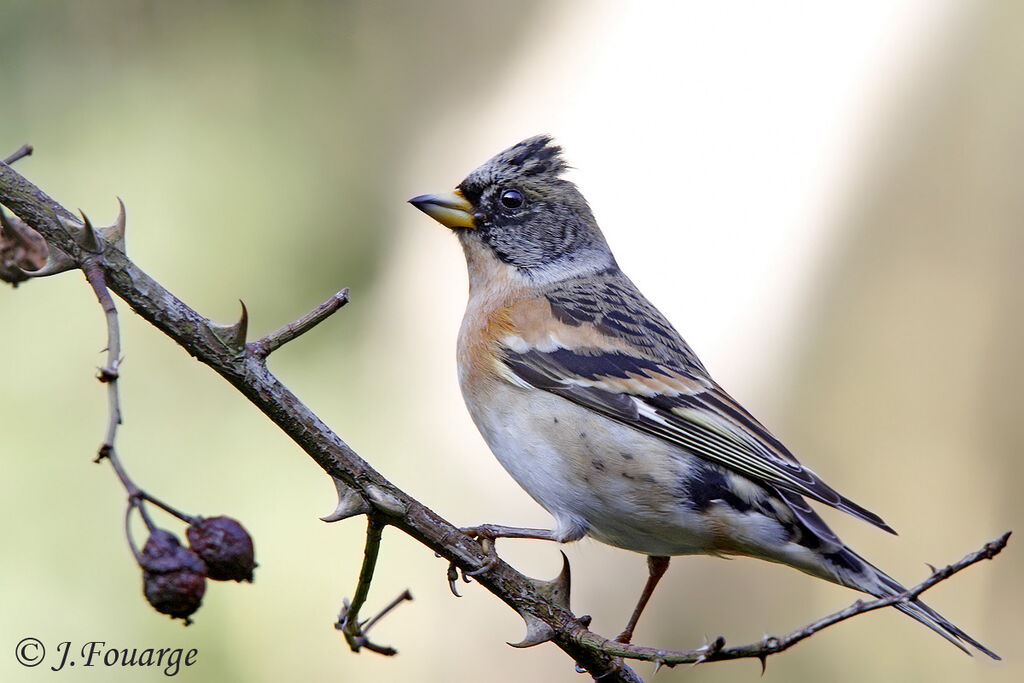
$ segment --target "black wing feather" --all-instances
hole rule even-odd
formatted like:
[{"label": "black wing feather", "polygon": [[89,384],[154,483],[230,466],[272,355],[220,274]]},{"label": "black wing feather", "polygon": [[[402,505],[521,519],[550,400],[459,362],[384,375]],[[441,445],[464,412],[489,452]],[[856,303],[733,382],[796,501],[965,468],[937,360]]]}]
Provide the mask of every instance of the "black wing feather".
[{"label": "black wing feather", "polygon": [[[605,379],[627,380],[636,375],[669,379],[669,370],[650,360],[616,352],[579,353],[562,348],[549,352],[532,350],[521,353],[506,348],[503,360],[508,369],[523,382],[599,412],[621,423],[678,445],[690,452],[768,486],[798,495],[783,497],[803,522],[830,541],[835,536],[798,496],[804,495],[844,511],[891,533],[895,533],[880,517],[841,495],[825,483],[812,471],[802,466],[782,444],[742,407],[710,380],[704,382],[705,390],[671,396],[641,391],[617,391],[593,385]],[[685,374],[673,367],[670,373]]]}]

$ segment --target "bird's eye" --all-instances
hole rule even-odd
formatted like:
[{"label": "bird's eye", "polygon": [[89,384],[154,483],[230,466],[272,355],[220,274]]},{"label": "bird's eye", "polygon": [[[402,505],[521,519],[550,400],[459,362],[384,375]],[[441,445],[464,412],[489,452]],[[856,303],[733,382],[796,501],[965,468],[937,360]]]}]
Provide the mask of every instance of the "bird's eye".
[{"label": "bird's eye", "polygon": [[516,190],[505,190],[500,197],[500,201],[505,208],[514,209],[521,207],[524,201],[522,194]]}]

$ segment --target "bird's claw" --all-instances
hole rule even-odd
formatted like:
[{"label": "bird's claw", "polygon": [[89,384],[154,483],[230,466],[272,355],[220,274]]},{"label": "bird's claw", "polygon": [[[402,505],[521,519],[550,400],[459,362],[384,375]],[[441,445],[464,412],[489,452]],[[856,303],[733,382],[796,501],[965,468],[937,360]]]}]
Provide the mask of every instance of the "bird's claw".
[{"label": "bird's claw", "polygon": [[492,548],[488,555],[488,559],[476,569],[463,573],[467,577],[476,577],[496,567],[499,559],[496,553],[494,553],[492,545]]},{"label": "bird's claw", "polygon": [[484,524],[479,526],[463,528],[461,532],[479,541],[483,549],[487,556],[487,558],[478,568],[464,573],[464,577],[476,577],[493,569],[497,564],[499,560],[495,546],[495,540],[497,536],[497,532],[488,525]]},{"label": "bird's claw", "polygon": [[458,567],[455,562],[451,562],[447,571],[447,577],[451,591],[455,597],[461,597],[461,594],[457,591],[456,584],[459,578],[459,573],[462,572],[462,580],[466,583],[470,583],[471,581],[468,573]]}]

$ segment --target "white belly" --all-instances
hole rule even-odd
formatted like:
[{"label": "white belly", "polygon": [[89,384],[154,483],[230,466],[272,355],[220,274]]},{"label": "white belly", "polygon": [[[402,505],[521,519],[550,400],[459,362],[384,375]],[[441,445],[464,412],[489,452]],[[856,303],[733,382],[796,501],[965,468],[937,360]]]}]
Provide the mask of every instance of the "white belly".
[{"label": "white belly", "polygon": [[554,516],[561,537],[571,537],[576,529],[608,544],[652,555],[676,555],[715,552],[713,530],[706,516],[697,514],[680,498],[681,484],[694,457],[665,442],[608,420],[567,400],[540,390],[529,390],[498,381],[487,388],[486,395],[467,402],[473,420],[501,464],[534,499]]}]

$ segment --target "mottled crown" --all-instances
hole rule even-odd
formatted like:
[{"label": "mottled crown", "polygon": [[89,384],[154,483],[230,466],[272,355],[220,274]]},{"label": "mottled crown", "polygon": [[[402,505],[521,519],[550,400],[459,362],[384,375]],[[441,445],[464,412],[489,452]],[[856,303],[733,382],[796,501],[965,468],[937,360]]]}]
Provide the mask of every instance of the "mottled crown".
[{"label": "mottled crown", "polygon": [[569,167],[561,157],[562,148],[555,144],[549,135],[538,135],[527,139],[509,148],[493,159],[498,164],[510,166],[518,169],[520,174],[524,176],[534,176],[543,174],[557,176]]},{"label": "mottled crown", "polygon": [[535,179],[556,180],[562,172],[569,168],[561,156],[562,150],[548,135],[538,135],[522,141],[496,155],[475,170],[460,184],[460,188],[472,199],[479,196],[481,189],[496,183],[521,181],[526,182]]}]

